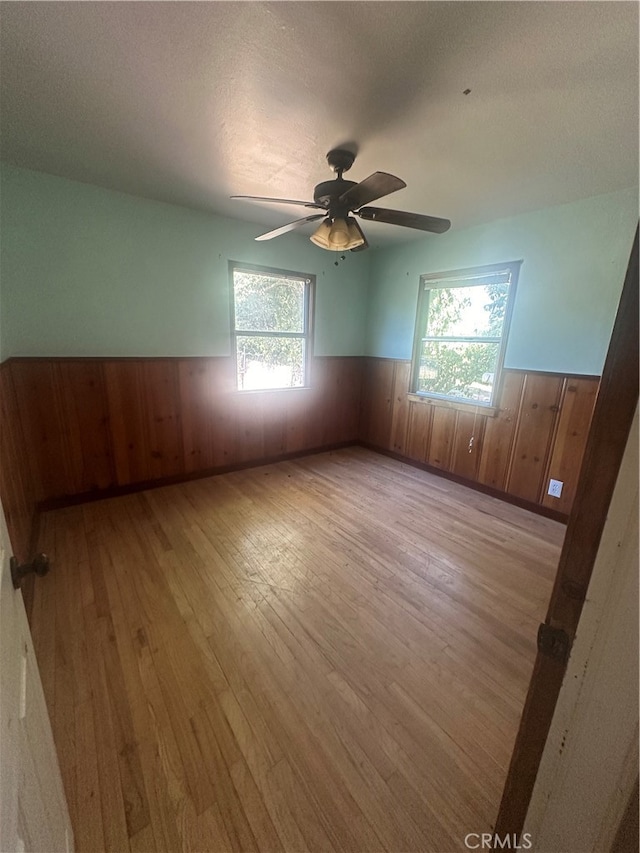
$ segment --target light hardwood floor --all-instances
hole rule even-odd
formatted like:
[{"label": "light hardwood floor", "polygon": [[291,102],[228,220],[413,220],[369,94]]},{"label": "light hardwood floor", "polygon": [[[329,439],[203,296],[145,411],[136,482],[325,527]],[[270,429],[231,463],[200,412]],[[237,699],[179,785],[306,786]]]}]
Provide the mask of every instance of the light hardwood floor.
[{"label": "light hardwood floor", "polygon": [[37,582],[32,618],[34,638],[79,851],[377,850],[442,852],[464,850],[465,833],[488,831],[494,820],[534,657],[536,629],[544,614],[564,532],[561,525],[361,448],[353,448],[44,514],[40,547],[52,556],[52,573]]}]

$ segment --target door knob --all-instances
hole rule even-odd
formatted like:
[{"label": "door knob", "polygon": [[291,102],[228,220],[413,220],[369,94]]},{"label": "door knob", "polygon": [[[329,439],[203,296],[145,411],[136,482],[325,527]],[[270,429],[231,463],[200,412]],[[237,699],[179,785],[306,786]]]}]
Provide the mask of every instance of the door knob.
[{"label": "door knob", "polygon": [[50,562],[48,556],[43,553],[39,553],[30,562],[22,565],[19,564],[17,558],[12,556],[10,559],[10,568],[13,585],[15,589],[19,589],[21,585],[21,581],[23,577],[32,572],[41,577],[47,574],[50,568]]}]

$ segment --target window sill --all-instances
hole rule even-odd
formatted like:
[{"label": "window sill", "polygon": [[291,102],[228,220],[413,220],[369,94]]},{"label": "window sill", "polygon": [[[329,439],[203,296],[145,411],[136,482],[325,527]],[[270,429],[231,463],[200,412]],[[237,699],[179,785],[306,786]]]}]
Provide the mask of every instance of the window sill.
[{"label": "window sill", "polygon": [[240,395],[278,394],[285,393],[310,391],[313,387],[310,385],[306,385],[302,386],[287,386],[279,388],[253,389],[241,389],[236,387],[232,389],[233,393]]},{"label": "window sill", "polygon": [[436,407],[451,409],[481,416],[492,418],[497,416],[499,412],[499,407],[494,406],[478,405],[471,403],[460,401],[460,402],[442,399],[412,392],[408,394],[408,399],[413,402]]}]

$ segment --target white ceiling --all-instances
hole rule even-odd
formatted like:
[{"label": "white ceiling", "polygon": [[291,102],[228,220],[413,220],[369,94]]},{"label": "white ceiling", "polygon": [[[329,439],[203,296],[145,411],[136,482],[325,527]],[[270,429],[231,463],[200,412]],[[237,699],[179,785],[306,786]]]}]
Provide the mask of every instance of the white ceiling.
[{"label": "white ceiling", "polygon": [[[302,209],[229,200],[230,193],[311,199],[314,184],[331,178],[324,156],[331,147],[348,142],[357,144],[360,153],[347,179],[360,180],[379,169],[402,177],[409,186],[378,204],[452,219],[454,229],[634,185],[638,179],[638,5],[633,2],[52,2],[2,2],[1,158],[14,164],[258,223],[256,234],[304,215]],[[435,239],[407,229],[367,222],[364,227],[373,246],[411,238]]]}]

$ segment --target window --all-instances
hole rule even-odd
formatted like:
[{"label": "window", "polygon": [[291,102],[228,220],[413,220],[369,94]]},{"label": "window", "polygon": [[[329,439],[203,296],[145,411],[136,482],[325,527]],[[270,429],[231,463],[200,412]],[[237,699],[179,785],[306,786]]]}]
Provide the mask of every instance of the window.
[{"label": "window", "polygon": [[421,276],[413,364],[413,389],[415,393],[448,400],[490,406],[495,404],[517,276],[521,262]]},{"label": "window", "polygon": [[313,277],[289,272],[231,264],[233,294],[232,305],[232,333],[236,363],[237,389],[242,390],[260,390],[301,387],[308,385],[308,375],[311,341],[311,298]]}]

